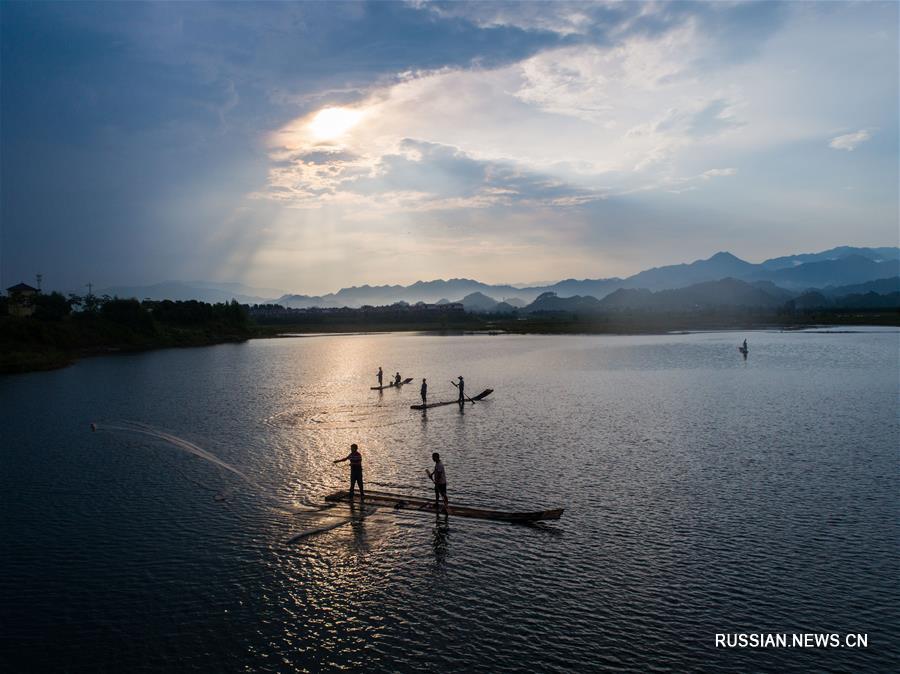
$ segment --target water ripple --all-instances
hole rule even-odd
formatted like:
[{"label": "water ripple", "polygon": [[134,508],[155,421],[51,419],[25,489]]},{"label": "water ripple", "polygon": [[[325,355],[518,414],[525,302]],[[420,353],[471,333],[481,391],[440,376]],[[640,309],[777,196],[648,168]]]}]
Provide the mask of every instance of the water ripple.
[{"label": "water ripple", "polygon": [[[890,671],[897,662],[898,586],[898,334],[755,334],[749,360],[734,358],[738,335],[722,333],[655,337],[458,337],[367,335],[272,341],[88,360],[64,371],[0,379],[3,443],[2,661],[4,671],[446,671],[453,672]],[[380,510],[360,520],[343,505],[319,511],[324,493],[347,486],[347,466],[334,466],[352,441],[361,444],[368,486],[430,496],[430,453],[440,451],[447,465],[451,499],[508,509],[566,506],[563,520],[534,527]],[[429,379],[434,397],[454,392],[448,381],[462,370],[472,388],[493,387],[497,393],[480,404],[413,412],[416,390],[369,391],[377,364]],[[715,649],[715,632],[860,632],[869,634],[868,649]],[[98,418],[137,420],[148,433],[89,433],[87,423]],[[300,531],[344,523],[288,544]]]}]

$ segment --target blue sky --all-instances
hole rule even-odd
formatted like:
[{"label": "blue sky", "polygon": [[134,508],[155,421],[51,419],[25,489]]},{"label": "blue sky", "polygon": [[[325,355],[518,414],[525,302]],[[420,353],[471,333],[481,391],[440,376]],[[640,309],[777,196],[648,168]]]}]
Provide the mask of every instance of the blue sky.
[{"label": "blue sky", "polygon": [[898,245],[898,5],[894,3],[466,3],[3,3],[0,7],[0,187],[2,191],[0,273],[4,287],[43,272],[48,287],[131,285],[173,279],[234,281],[297,292],[322,293],[353,284],[409,283],[415,280],[466,276],[493,283],[627,275],[651,266],[693,260],[724,249],[750,260],[841,245]]}]

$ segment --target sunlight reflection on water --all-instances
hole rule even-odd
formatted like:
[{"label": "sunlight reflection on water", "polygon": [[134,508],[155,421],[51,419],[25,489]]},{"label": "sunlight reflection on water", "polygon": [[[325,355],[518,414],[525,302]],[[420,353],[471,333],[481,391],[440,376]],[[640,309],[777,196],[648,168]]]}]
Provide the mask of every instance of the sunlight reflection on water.
[{"label": "sunlight reflection on water", "polygon": [[[331,669],[487,671],[597,669],[744,670],[883,669],[898,656],[888,626],[896,623],[898,333],[792,334],[761,332],[622,337],[358,335],[275,340],[86,360],[66,370],[0,379],[0,406],[4,411],[4,555],[0,585],[7,607],[5,646],[42,642],[29,652],[29,669],[208,669],[276,671]],[[368,486],[429,496],[430,452],[442,452],[453,500],[503,509],[567,508],[559,523],[521,527],[380,509],[364,519],[351,518],[345,505],[318,512],[274,512],[270,503],[321,504],[324,493],[348,486],[347,464],[333,465],[353,441],[360,443]],[[834,651],[718,651],[711,646],[716,631],[822,631],[867,631],[876,648]],[[94,419],[132,419],[198,447],[249,477],[141,436],[88,432]],[[497,391],[483,402],[414,412],[420,377],[427,376],[433,398],[456,397],[450,380],[464,373],[471,394],[489,386]],[[370,391],[377,365],[418,379],[400,390]],[[287,543],[297,533],[343,519],[347,524]],[[734,347],[748,335],[752,352],[745,362]]]}]

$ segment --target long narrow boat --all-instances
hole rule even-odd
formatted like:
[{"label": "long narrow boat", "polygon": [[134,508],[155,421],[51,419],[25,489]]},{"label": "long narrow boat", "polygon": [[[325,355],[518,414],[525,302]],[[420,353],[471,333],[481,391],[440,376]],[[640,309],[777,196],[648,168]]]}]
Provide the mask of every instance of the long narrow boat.
[{"label": "long narrow boat", "polygon": [[[410,409],[417,410],[425,410],[440,406],[456,404],[460,402],[458,399],[453,399],[455,400],[430,403],[426,405],[420,404],[410,406]],[[493,389],[486,389],[474,397],[467,399],[473,401],[478,401],[484,399],[493,392]]]},{"label": "long narrow boat", "polygon": [[382,390],[384,389],[398,387],[412,382],[414,378],[408,378],[400,382],[400,384],[390,383],[388,385],[380,386],[370,387],[370,390]]},{"label": "long narrow boat", "polygon": [[[515,512],[495,510],[455,504],[450,504],[449,514],[454,516],[490,520],[525,523],[546,520],[558,520],[564,512],[563,508],[526,512]],[[393,493],[365,490],[365,506],[383,506],[398,509],[435,513],[435,500]],[[339,490],[325,496],[325,502],[349,502],[349,490]]]}]

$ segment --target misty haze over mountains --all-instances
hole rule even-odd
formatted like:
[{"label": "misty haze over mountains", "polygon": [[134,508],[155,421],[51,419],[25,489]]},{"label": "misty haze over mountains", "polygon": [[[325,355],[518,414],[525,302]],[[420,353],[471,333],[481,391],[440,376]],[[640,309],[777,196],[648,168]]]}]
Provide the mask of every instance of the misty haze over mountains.
[{"label": "misty haze over mountains", "polygon": [[[314,307],[358,307],[364,305],[385,305],[400,301],[433,303],[442,300],[458,301],[476,292],[490,299],[507,302],[513,306],[531,303],[544,293],[551,292],[562,298],[581,296],[600,300],[620,289],[672,290],[700,283],[730,278],[750,282],[767,281],[787,290],[798,292],[806,289],[855,284],[898,276],[900,272],[900,248],[863,248],[841,247],[819,253],[780,257],[757,264],[748,263],[727,252],[720,252],[705,260],[650,269],[626,278],[564,280],[550,285],[521,288],[511,285],[491,285],[468,279],[420,281],[408,286],[367,286],[344,288],[336,293],[318,297],[299,295],[283,295],[275,303],[295,308]],[[476,310],[483,310],[483,300]]]},{"label": "misty haze over mountains", "polygon": [[[193,282],[171,282],[139,287],[103,289],[99,293],[143,299],[194,299],[211,302],[227,301],[233,298],[242,303],[256,304],[271,303],[293,308],[378,306],[402,302],[462,301],[471,311],[491,311],[497,302],[506,302],[499,310],[521,308],[549,292],[559,299],[578,297],[599,303],[609,296],[606,306],[647,305],[651,291],[657,302],[676,302],[677,295],[658,293],[726,279],[744,282],[729,286],[732,292],[746,295],[747,305],[768,306],[775,300],[781,303],[810,289],[823,290],[823,297],[829,295],[826,289],[857,285],[860,292],[879,292],[875,290],[860,290],[869,282],[881,280],[885,292],[894,292],[900,272],[900,247],[864,248],[844,246],[820,252],[777,257],[754,265],[725,251],[704,260],[649,269],[626,278],[588,279],[569,279],[542,286],[491,285],[468,279],[419,281],[410,285],[355,286],[322,296],[287,294],[276,297],[277,290],[251,288],[240,284]],[[620,291],[645,291],[625,293]]]},{"label": "misty haze over mountains", "polygon": [[123,298],[133,297],[139,299],[184,301],[195,300],[212,303],[228,302],[234,299],[243,304],[254,304],[271,302],[273,297],[278,297],[283,291],[267,288],[256,288],[237,283],[224,283],[197,281],[169,281],[145,286],[118,286],[96,290],[97,295],[117,296]]}]

